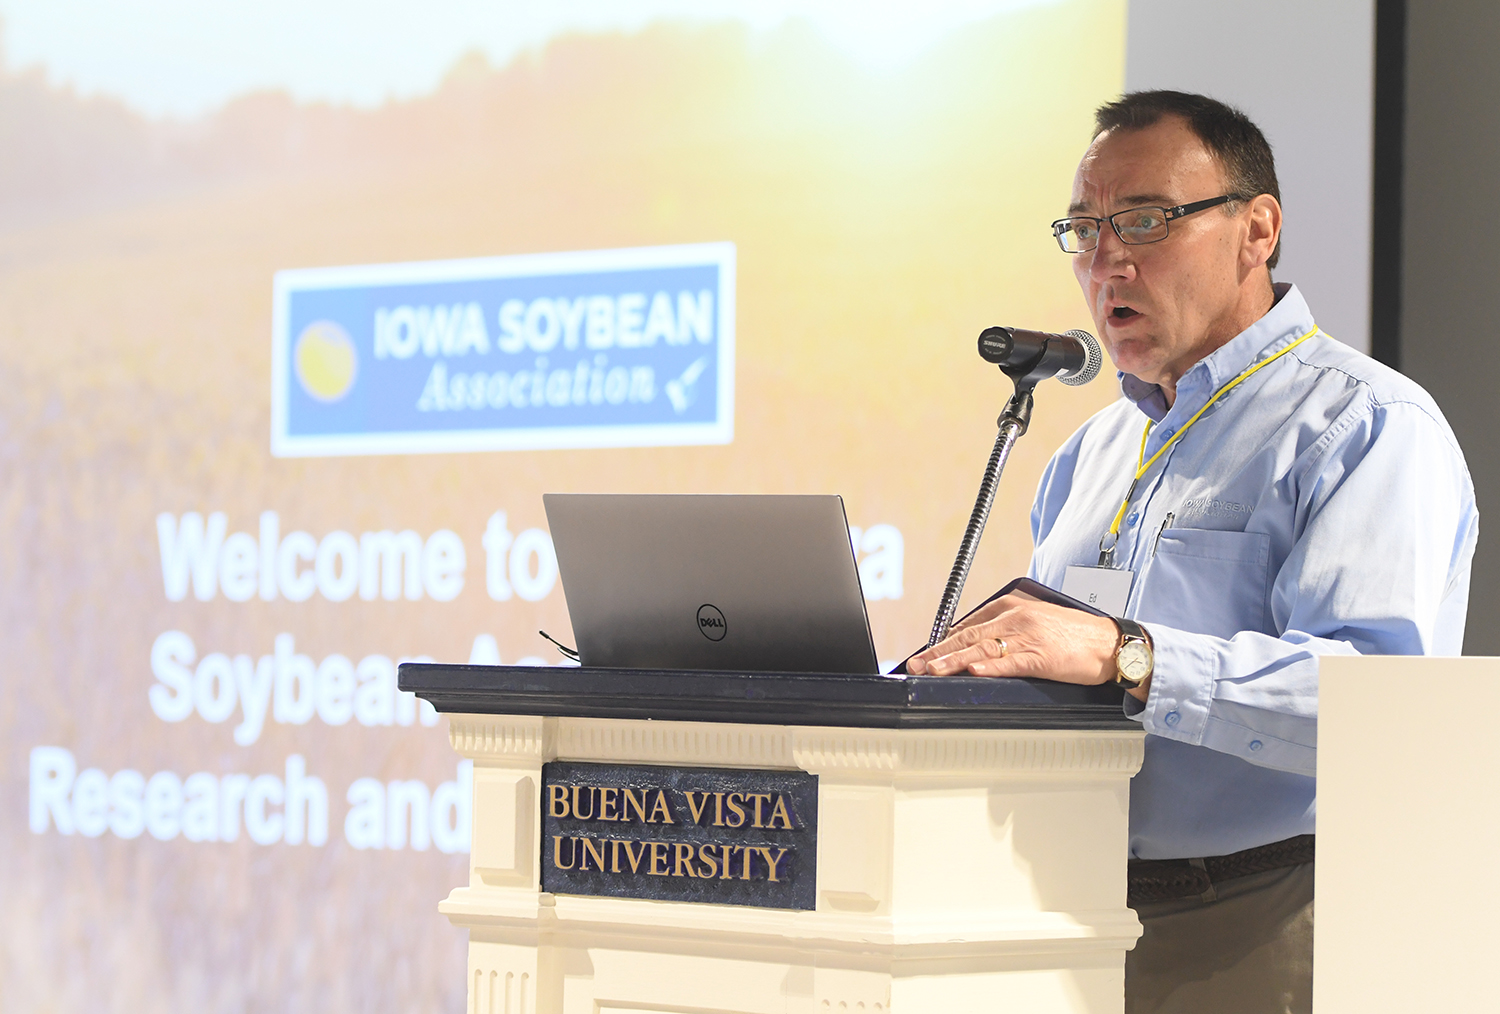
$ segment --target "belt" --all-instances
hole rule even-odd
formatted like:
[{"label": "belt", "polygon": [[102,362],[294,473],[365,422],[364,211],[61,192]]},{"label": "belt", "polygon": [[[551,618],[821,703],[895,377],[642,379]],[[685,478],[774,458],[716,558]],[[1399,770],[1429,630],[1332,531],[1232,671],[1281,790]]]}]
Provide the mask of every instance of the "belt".
[{"label": "belt", "polygon": [[1199,859],[1129,860],[1127,877],[1127,904],[1132,907],[1151,902],[1194,897],[1209,901],[1216,897],[1216,885],[1232,879],[1313,862],[1315,851],[1315,835],[1307,834],[1226,855]]}]

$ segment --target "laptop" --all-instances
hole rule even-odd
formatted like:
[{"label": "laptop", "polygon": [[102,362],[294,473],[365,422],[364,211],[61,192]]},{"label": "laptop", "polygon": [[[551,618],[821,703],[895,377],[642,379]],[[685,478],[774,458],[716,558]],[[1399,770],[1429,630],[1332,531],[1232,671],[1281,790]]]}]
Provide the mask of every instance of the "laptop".
[{"label": "laptop", "polygon": [[691,495],[545,494],[543,499],[581,664],[588,667],[876,674],[878,666],[841,497],[830,495]]}]

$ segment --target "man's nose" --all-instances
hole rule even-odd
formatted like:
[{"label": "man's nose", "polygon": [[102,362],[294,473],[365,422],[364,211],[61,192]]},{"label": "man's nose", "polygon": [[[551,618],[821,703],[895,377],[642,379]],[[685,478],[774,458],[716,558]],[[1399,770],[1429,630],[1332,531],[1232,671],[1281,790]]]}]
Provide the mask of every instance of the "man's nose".
[{"label": "man's nose", "polygon": [[1090,275],[1096,282],[1129,274],[1133,268],[1133,252],[1131,247],[1123,242],[1107,221],[1100,232],[1090,265]]}]

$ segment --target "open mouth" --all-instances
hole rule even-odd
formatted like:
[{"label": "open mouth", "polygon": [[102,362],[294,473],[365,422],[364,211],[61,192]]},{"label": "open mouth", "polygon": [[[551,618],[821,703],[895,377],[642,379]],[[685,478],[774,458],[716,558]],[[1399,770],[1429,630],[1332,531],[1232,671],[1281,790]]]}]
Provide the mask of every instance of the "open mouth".
[{"label": "open mouth", "polygon": [[1111,317],[1116,320],[1126,320],[1138,315],[1139,312],[1128,306],[1115,306],[1110,313]]}]

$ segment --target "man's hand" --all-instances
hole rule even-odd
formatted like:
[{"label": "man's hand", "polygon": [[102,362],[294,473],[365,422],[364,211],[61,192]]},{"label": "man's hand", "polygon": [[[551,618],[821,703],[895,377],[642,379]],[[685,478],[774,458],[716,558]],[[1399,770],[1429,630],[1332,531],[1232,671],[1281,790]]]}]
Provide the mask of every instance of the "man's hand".
[{"label": "man's hand", "polygon": [[[1110,619],[1037,600],[1020,592],[1012,592],[984,607],[951,632],[946,639],[914,656],[907,665],[910,674],[941,676],[966,672],[981,676],[1025,676],[1093,686],[1116,679],[1114,655],[1118,641],[1118,629]],[[1129,692],[1144,702],[1149,689],[1149,681]]]}]

